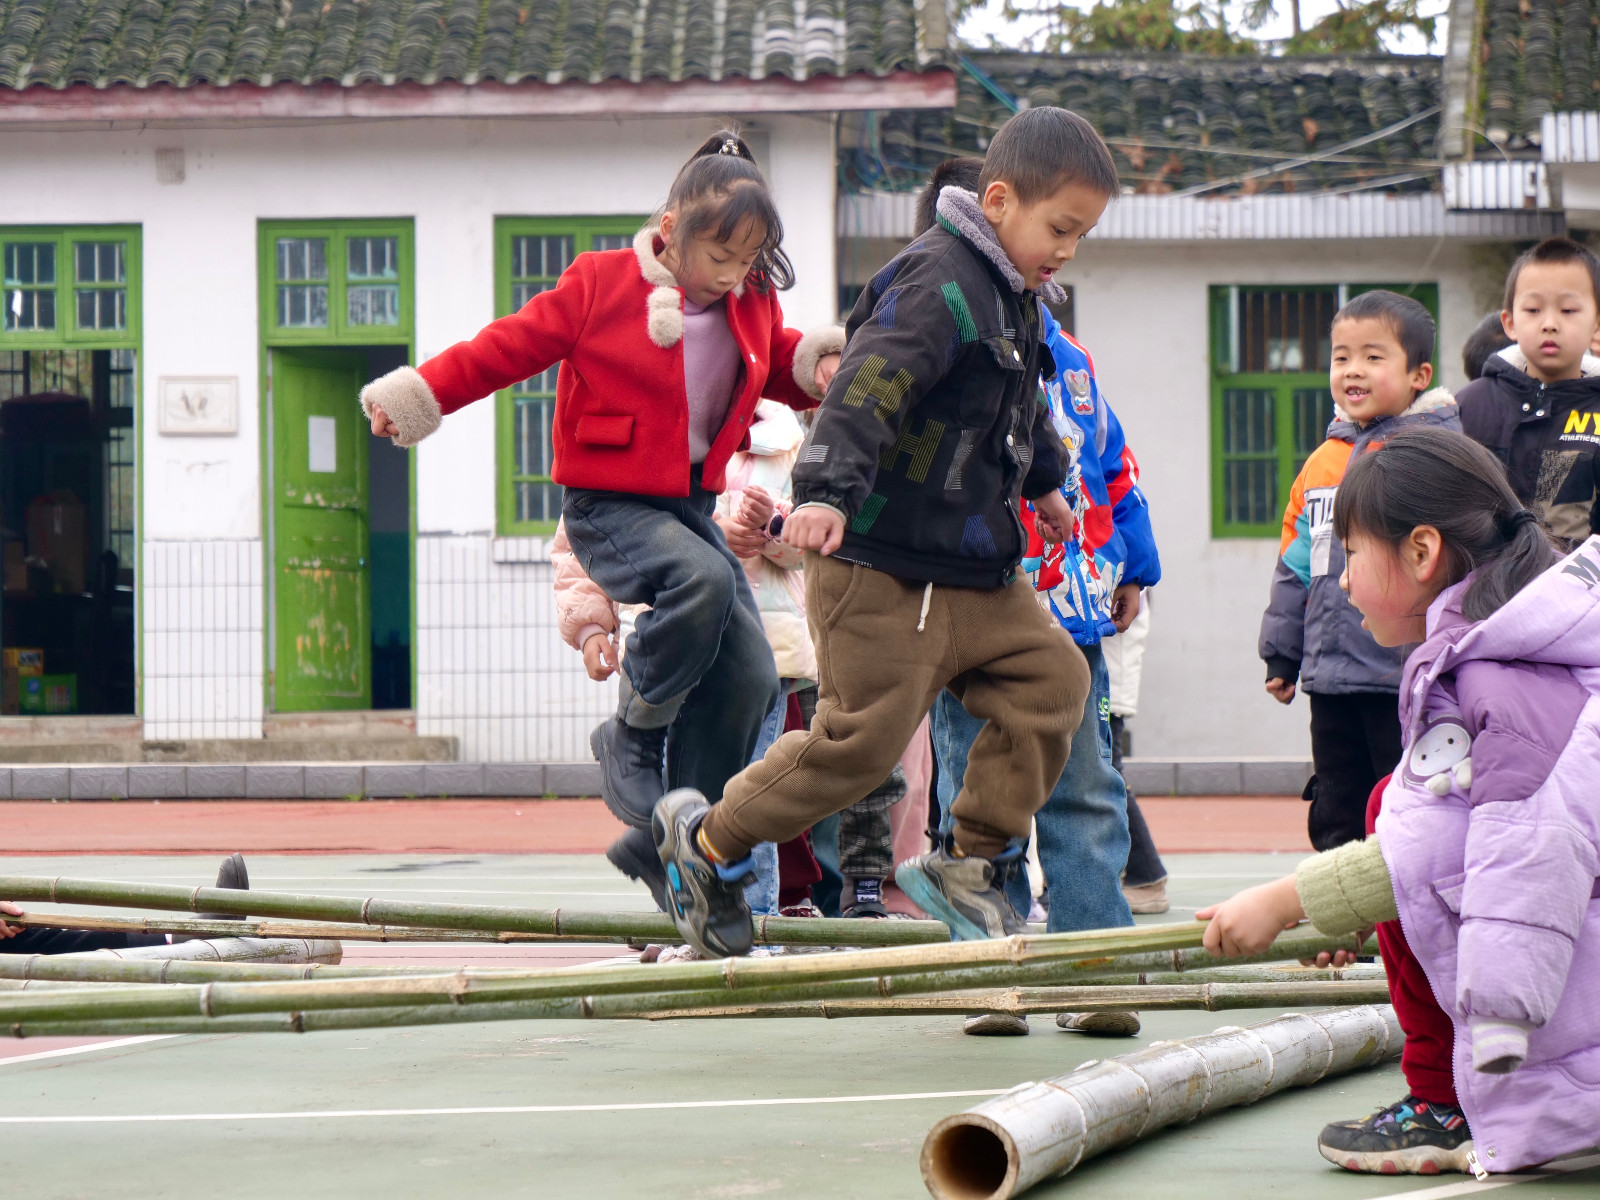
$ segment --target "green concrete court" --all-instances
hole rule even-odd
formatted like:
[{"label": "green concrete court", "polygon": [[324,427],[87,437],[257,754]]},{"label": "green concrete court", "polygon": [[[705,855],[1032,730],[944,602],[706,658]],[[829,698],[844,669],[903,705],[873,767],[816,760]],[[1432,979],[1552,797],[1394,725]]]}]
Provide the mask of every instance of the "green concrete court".
[{"label": "green concrete court", "polygon": [[[676,1022],[529,1022],[306,1035],[244,1035],[48,1045],[42,1058],[30,1042],[0,1044],[0,1101],[5,1195],[50,1200],[84,1197],[260,1198],[625,1197],[725,1200],[747,1197],[854,1197],[893,1200],[925,1198],[916,1160],[925,1131],[938,1118],[1024,1080],[1067,1072],[1086,1059],[1132,1050],[1135,1041],[1087,1041],[1036,1017],[1029,1038],[969,1039],[947,1018]],[[1398,1068],[1388,1067],[1213,1118],[1093,1163],[1030,1196],[1141,1200],[1162,1196],[1330,1200],[1462,1196],[1489,1189],[1466,1179],[1360,1177],[1321,1161],[1313,1142],[1322,1123],[1368,1111],[1404,1092]],[[648,899],[595,856],[284,856],[251,860],[255,887],[545,906],[648,908]],[[1169,855],[1175,902],[1192,906],[1286,871],[1297,855]],[[7,873],[67,874],[167,882],[203,882],[215,867],[210,858],[6,858]],[[1589,1169],[1517,1181],[1514,1200],[1573,1200],[1600,1195],[1599,1161]],[[1138,1044],[1268,1018],[1264,1012],[1151,1014]],[[399,961],[417,947],[352,947],[349,961]],[[539,948],[540,961],[617,955],[614,947]],[[533,952],[466,947],[446,957],[485,961]]]}]

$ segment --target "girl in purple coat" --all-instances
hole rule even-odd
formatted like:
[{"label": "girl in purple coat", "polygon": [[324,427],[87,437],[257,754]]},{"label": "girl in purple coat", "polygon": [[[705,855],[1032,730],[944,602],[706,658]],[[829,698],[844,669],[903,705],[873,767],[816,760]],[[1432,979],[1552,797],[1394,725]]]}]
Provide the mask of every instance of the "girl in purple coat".
[{"label": "girl in purple coat", "polygon": [[1374,836],[1304,860],[1294,876],[1246,891],[1197,915],[1209,920],[1206,947],[1230,955],[1259,952],[1282,929],[1306,918],[1330,935],[1378,927],[1394,1007],[1408,1038],[1401,1064],[1411,1094],[1368,1118],[1329,1125],[1319,1139],[1323,1157],[1351,1170],[1388,1173],[1507,1172],[1594,1147],[1600,1124],[1600,732],[1600,535],[1560,559],[1535,518],[1516,498],[1494,456],[1458,432],[1421,428],[1400,434],[1351,465],[1335,503],[1335,529],[1350,553],[1342,584],[1380,645],[1415,646],[1406,662],[1399,699],[1405,753],[1382,795]]}]

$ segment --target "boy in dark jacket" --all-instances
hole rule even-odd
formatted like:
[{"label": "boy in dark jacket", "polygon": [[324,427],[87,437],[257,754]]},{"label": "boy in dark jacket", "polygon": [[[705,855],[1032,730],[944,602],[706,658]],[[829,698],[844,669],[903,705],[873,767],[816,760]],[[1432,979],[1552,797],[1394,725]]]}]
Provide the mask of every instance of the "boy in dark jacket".
[{"label": "boy in dark jacket", "polygon": [[1600,361],[1586,354],[1600,324],[1600,260],[1591,249],[1563,237],[1546,240],[1516,259],[1508,275],[1501,323],[1514,344],[1485,360],[1482,377],[1464,388],[1458,396],[1464,433],[1493,451],[1505,464],[1516,495],[1539,516],[1548,531],[1570,546],[1600,531],[1600,458]]},{"label": "boy in dark jacket", "polygon": [[1059,490],[1065,479],[1064,450],[1039,394],[1038,378],[1056,374],[1041,337],[1040,301],[1061,295],[1052,280],[1119,187],[1111,154],[1086,120],[1060,109],[1039,106],[1013,117],[993,138],[977,197],[951,188],[940,197],[938,226],[909,245],[873,280],[850,315],[845,356],[794,470],[794,500],[783,539],[807,550],[807,611],[819,665],[819,707],[809,733],[791,732],[729,784],[715,808],[691,790],[671,792],[656,809],[655,834],[673,886],[671,913],[687,941],[714,956],[748,952],[752,930],[738,883],[749,848],[762,841],[787,839],[881,784],[938,694],[948,685],[987,726],[973,746],[950,840],[896,871],[899,885],[959,938],[996,937],[1025,928],[1003,893],[1004,878],[1065,764],[1090,681],[1083,655],[1036,601],[1030,581],[1016,570],[1026,547],[1020,504],[1031,499],[1053,540],[1063,541],[1072,516]]}]

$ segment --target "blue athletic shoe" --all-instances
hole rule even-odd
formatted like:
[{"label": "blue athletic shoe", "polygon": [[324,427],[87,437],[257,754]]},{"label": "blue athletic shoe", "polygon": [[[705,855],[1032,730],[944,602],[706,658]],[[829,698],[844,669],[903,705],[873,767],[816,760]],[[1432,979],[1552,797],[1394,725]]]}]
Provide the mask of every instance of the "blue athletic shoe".
[{"label": "blue athletic shoe", "polygon": [[750,855],[738,863],[723,865],[715,864],[699,850],[695,838],[709,806],[701,793],[688,787],[668,792],[655,807],[652,824],[656,847],[666,873],[668,910],[685,941],[707,957],[747,956],[755,945],[751,914],[744,892],[745,886],[754,881],[754,864]]},{"label": "blue athletic shoe", "polygon": [[945,845],[898,866],[895,878],[899,887],[932,918],[943,921],[950,928],[952,940],[982,940],[1029,932],[1026,922],[1015,912],[1003,889],[1005,862],[972,856],[956,857]]}]

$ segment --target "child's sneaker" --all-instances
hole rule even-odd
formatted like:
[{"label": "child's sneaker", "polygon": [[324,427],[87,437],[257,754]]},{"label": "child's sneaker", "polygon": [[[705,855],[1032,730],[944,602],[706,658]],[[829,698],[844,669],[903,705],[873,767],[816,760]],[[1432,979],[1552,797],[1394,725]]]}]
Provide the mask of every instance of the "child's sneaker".
[{"label": "child's sneaker", "polygon": [[592,752],[601,769],[601,792],[608,809],[623,823],[637,829],[650,829],[652,811],[664,792],[663,777],[667,728],[635,729],[614,716],[592,730],[590,741]]},{"label": "child's sneaker", "polygon": [[656,847],[666,872],[668,887],[668,911],[686,942],[708,957],[747,956],[753,947],[753,926],[743,887],[755,879],[751,856],[735,864],[716,864],[697,846],[697,835],[709,805],[699,791],[683,787],[666,794],[655,807],[652,823]]},{"label": "child's sneaker", "polygon": [[979,940],[1029,932],[1027,925],[1013,908],[996,878],[996,862],[976,856],[956,857],[945,845],[902,864],[896,871],[896,882],[907,895],[932,918],[944,921],[950,929],[952,940]]},{"label": "child's sneaker", "polygon": [[1470,1130],[1460,1107],[1431,1104],[1410,1095],[1364,1119],[1330,1124],[1322,1131],[1317,1148],[1325,1159],[1353,1172],[1391,1174],[1437,1174],[1443,1171],[1467,1173],[1471,1170],[1468,1160],[1473,1150]]},{"label": "child's sneaker", "polygon": [[874,878],[847,879],[842,894],[847,900],[840,917],[852,919],[867,918],[887,919],[889,913],[882,899],[882,880]]},{"label": "child's sneaker", "polygon": [[1151,883],[1131,886],[1124,884],[1122,890],[1132,913],[1137,915],[1146,914],[1159,914],[1168,912],[1171,906],[1167,891],[1167,881],[1165,877]]},{"label": "child's sneaker", "polygon": [[667,877],[650,835],[643,830],[630,828],[611,845],[605,853],[609,862],[630,879],[644,883],[660,911],[664,913],[668,912]]}]

